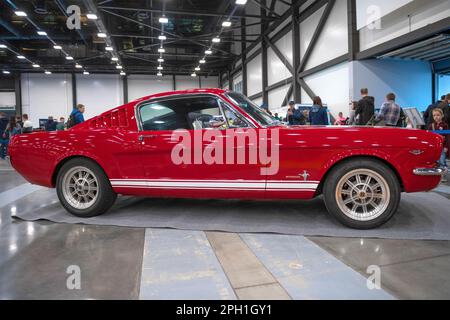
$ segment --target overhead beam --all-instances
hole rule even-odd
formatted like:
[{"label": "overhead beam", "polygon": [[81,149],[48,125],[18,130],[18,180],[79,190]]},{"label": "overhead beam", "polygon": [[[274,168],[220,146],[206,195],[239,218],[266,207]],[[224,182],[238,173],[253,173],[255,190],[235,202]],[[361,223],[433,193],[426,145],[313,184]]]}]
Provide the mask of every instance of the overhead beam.
[{"label": "overhead beam", "polygon": [[[213,16],[222,17],[227,16],[227,13],[215,12],[210,12],[198,10],[193,11],[191,10],[167,10],[143,8],[116,7],[114,6],[99,6],[99,9],[114,10],[120,11],[143,12],[165,13],[166,14],[181,15],[204,16]],[[273,21],[279,18],[267,17],[262,18],[258,15],[244,14],[236,14],[232,16],[235,18],[260,18],[266,20]]]}]

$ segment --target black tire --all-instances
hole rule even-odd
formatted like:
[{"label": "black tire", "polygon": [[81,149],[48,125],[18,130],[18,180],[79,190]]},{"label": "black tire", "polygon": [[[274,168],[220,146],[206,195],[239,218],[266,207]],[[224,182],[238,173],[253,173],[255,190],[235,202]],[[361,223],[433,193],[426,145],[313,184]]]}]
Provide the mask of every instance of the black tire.
[{"label": "black tire", "polygon": [[[61,203],[66,210],[75,216],[84,218],[97,216],[102,214],[109,210],[114,203],[117,197],[117,195],[112,188],[109,180],[102,168],[98,164],[91,160],[86,158],[74,158],[65,163],[59,171],[58,174],[56,184],[57,194]],[[92,204],[85,208],[75,208],[66,197],[64,193],[64,181],[67,181],[69,172],[75,168],[84,168],[95,176],[96,180],[95,187],[96,185],[97,190],[95,199],[92,199]]]},{"label": "black tire", "polygon": [[[399,181],[392,169],[382,162],[375,159],[360,158],[356,158],[345,161],[333,168],[324,181],[324,187],[323,192],[325,204],[329,213],[345,226],[356,229],[371,229],[376,228],[382,225],[392,218],[398,208],[401,196],[401,189]],[[367,218],[362,217],[368,209],[372,209],[373,215],[368,214]],[[369,200],[376,205],[379,200],[378,210],[371,204],[367,205]],[[372,181],[368,184],[374,187],[370,189],[365,186],[367,181]],[[369,176],[373,176],[373,181],[368,179]],[[346,200],[351,202],[345,205]],[[361,187],[354,188],[350,185]],[[359,175],[360,180],[355,179]],[[361,182],[363,177],[365,182]],[[382,181],[377,183],[378,180]],[[366,211],[362,208],[365,207]]]}]

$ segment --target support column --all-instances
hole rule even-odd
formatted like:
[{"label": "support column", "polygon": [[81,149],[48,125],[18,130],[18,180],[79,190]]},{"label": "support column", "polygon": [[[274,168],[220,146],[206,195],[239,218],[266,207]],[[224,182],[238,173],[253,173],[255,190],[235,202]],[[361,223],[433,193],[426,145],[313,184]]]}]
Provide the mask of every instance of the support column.
[{"label": "support column", "polygon": [[356,4],[356,0],[347,0],[347,6],[348,14],[347,12],[348,22],[348,41],[349,57],[349,61],[352,61],[356,59],[356,55],[359,51],[360,47],[359,37],[359,33],[357,29],[357,19]]},{"label": "support column", "polygon": [[[263,103],[267,105],[268,105],[268,92],[266,89],[268,85],[268,81],[267,60],[267,44],[265,38],[263,37],[261,41],[262,59],[262,83]],[[264,35],[268,27],[268,22],[265,22],[268,20],[265,20],[266,21],[260,25],[262,29],[260,33]],[[265,9],[261,8],[261,16],[264,20],[266,17],[267,13],[266,13]],[[262,0],[261,2],[265,7],[266,3],[266,0]]]},{"label": "support column", "polygon": [[22,102],[21,77],[21,73],[17,73],[14,78],[15,82],[15,89],[16,107],[16,114],[22,115]]},{"label": "support column", "polygon": [[73,104],[72,108],[74,108],[77,104],[77,88],[76,75],[75,73],[71,73],[72,91],[72,99],[73,97],[72,104]]},{"label": "support column", "polygon": [[245,18],[241,18],[241,47],[242,65],[241,63],[242,69],[242,92],[246,97],[247,93],[247,78],[246,59],[246,54],[242,54],[246,51],[246,29],[245,24],[246,26],[246,20]]},{"label": "support column", "polygon": [[292,88],[293,100],[300,104],[301,101],[301,87],[297,75],[297,71],[300,65],[300,36],[299,9],[298,5],[292,7],[293,12],[292,13],[292,33],[293,55],[293,69]]},{"label": "support column", "polygon": [[127,104],[128,102],[128,77],[126,74],[123,78],[123,94],[124,104]]}]

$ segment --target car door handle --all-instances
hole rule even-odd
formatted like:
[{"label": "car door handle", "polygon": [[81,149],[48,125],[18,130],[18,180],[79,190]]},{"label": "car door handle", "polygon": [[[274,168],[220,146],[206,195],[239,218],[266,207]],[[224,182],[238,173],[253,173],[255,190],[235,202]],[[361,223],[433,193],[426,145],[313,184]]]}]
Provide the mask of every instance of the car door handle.
[{"label": "car door handle", "polygon": [[145,139],[152,139],[157,137],[158,136],[153,134],[150,134],[146,135],[141,135],[138,137],[139,141],[143,141]]}]

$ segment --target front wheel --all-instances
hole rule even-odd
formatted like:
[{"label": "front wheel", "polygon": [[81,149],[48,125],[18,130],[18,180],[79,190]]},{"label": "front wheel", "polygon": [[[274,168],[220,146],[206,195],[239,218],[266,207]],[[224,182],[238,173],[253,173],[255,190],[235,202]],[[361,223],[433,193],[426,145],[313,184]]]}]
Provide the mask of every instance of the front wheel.
[{"label": "front wheel", "polygon": [[74,158],[63,165],[58,174],[56,184],[57,194],[60,201],[64,208],[72,214],[79,217],[91,217],[99,215],[107,211],[114,203],[117,197],[112,188],[108,178],[102,169],[94,162],[88,159],[82,158]]},{"label": "front wheel", "polygon": [[325,204],[329,212],[338,220],[343,224],[351,228],[360,229],[370,229],[378,227],[387,222],[394,214],[397,211],[401,195],[401,190],[399,182],[396,175],[390,168],[380,161],[368,159],[356,159],[349,160],[339,165],[331,171],[325,182],[324,189],[324,194]]}]

